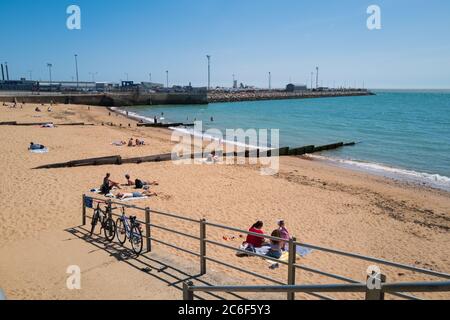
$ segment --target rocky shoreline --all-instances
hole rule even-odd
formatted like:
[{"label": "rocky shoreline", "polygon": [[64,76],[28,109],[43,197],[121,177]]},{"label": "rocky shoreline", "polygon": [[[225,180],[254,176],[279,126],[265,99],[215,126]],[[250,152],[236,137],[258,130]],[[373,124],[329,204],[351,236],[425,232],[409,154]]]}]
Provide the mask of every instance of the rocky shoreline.
[{"label": "rocky shoreline", "polygon": [[235,92],[213,91],[208,93],[208,103],[225,102],[254,101],[265,100],[297,99],[317,98],[334,97],[361,96],[375,95],[371,91],[359,89],[361,90],[347,90],[325,91],[309,91],[295,92],[277,91],[273,90],[269,91],[249,91]]}]

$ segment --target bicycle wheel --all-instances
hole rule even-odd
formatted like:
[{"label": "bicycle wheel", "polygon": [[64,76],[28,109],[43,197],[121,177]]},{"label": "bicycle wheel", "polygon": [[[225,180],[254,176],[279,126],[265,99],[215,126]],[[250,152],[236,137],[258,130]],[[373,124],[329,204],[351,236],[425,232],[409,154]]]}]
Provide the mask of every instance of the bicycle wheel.
[{"label": "bicycle wheel", "polygon": [[116,232],[116,225],[113,219],[109,218],[107,218],[105,222],[104,229],[104,234],[106,239],[110,242],[112,242],[115,236]]},{"label": "bicycle wheel", "polygon": [[143,245],[143,240],[142,233],[139,227],[135,226],[134,225],[131,229],[130,240],[132,247],[133,250],[136,255],[140,255],[141,251],[142,253]]},{"label": "bicycle wheel", "polygon": [[116,228],[117,238],[120,244],[122,245],[126,242],[127,238],[125,223],[123,218],[118,218],[116,222]]},{"label": "bicycle wheel", "polygon": [[90,235],[92,236],[94,232],[94,230],[99,220],[99,212],[97,208],[95,211],[94,209],[94,213],[91,224],[92,225]]}]

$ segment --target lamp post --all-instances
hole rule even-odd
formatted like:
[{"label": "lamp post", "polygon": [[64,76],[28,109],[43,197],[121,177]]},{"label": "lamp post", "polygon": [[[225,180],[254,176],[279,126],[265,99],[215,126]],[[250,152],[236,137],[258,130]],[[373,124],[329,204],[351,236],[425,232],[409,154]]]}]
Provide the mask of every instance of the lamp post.
[{"label": "lamp post", "polygon": [[271,72],[268,73],[269,77],[269,90],[273,89],[272,88],[271,81]]},{"label": "lamp post", "polygon": [[78,64],[78,60],[77,62],[78,55],[76,54],[74,55],[75,59],[76,74],[77,88],[79,87],[79,79]]},{"label": "lamp post", "polygon": [[52,69],[53,65],[51,63],[47,63],[47,67],[49,68],[49,74],[50,86],[50,90],[52,86]]},{"label": "lamp post", "polygon": [[95,75],[99,74],[97,73],[99,72],[92,72],[88,73],[92,76],[92,82],[95,82]]},{"label": "lamp post", "polygon": [[210,90],[210,66],[211,56],[209,55],[205,56],[207,57],[208,63],[208,90]]},{"label": "lamp post", "polygon": [[166,87],[169,88],[169,72],[170,71],[166,70]]},{"label": "lamp post", "polygon": [[319,85],[319,67],[316,67],[316,89],[318,89]]}]

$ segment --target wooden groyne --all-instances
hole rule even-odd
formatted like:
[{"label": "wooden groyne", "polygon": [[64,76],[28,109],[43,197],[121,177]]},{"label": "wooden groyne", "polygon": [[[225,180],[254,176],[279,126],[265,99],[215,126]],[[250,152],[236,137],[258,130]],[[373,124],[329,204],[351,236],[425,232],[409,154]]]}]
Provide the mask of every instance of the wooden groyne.
[{"label": "wooden groyne", "polygon": [[52,122],[44,122],[24,123],[20,123],[15,121],[12,121],[8,122],[0,122],[0,126],[41,126],[51,124],[57,126],[94,126],[94,124],[88,124],[83,122],[77,123],[67,123],[55,124]]},{"label": "wooden groyne", "polygon": [[[119,155],[94,158],[45,165],[34,168],[35,169],[45,169],[66,168],[86,166],[112,165],[133,164],[137,164],[153,162],[175,161],[189,158],[194,159],[203,158],[204,154],[200,153],[184,155],[176,158],[172,153],[162,154],[124,159]],[[347,146],[353,146],[357,143],[353,142],[348,143],[341,142],[322,146],[317,146],[311,145],[298,148],[293,148],[285,147],[277,149],[261,150],[263,149],[249,149],[242,152],[236,152],[224,153],[222,157],[230,157],[261,158],[271,157],[276,155],[281,156],[297,156],[335,149]]]},{"label": "wooden groyne", "polygon": [[192,123],[187,124],[183,123],[138,123],[137,126],[140,127],[145,127],[162,128],[179,127],[181,126],[188,127],[192,127],[195,125]]}]

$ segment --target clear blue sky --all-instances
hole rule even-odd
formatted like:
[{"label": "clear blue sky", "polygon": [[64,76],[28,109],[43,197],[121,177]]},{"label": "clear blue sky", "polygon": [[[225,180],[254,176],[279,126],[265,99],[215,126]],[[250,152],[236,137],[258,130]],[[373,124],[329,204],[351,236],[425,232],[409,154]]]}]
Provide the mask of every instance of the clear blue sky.
[{"label": "clear blue sky", "polygon": [[[53,63],[53,79],[70,80],[75,75],[74,52],[79,55],[80,79],[91,80],[90,72],[97,72],[96,81],[124,81],[128,72],[130,80],[143,81],[148,79],[148,72],[152,73],[154,81],[165,82],[165,70],[170,70],[170,84],[186,84],[191,81],[193,85],[205,86],[207,81],[206,53],[212,55],[212,85],[231,85],[233,72],[239,81],[263,87],[267,86],[267,72],[272,71],[273,86],[283,87],[289,80],[296,83],[306,83],[316,65],[320,66],[323,85],[362,84],[372,88],[450,88],[450,0],[347,0],[343,1],[261,0],[59,0],[0,0],[0,61],[8,61],[12,78],[28,77],[30,69],[35,79],[48,80],[47,62]],[[367,7],[372,4],[380,5],[382,12],[382,30],[370,31],[366,28]],[[71,30],[66,29],[66,7],[74,3],[81,7],[82,30]]]}]

